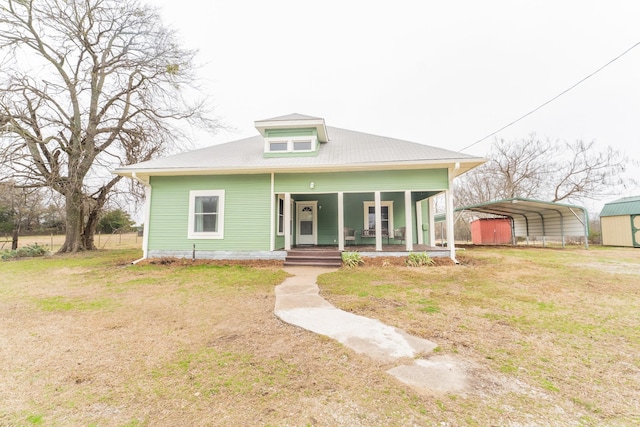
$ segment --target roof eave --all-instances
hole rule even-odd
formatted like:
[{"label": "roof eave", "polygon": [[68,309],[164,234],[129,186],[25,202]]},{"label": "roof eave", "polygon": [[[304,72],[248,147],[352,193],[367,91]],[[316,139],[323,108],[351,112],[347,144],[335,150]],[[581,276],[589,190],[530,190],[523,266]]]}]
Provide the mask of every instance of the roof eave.
[{"label": "roof eave", "polygon": [[454,176],[458,176],[486,162],[484,158],[472,158],[470,159],[450,159],[429,161],[428,163],[422,162],[398,162],[376,163],[366,163],[343,165],[322,165],[284,166],[270,167],[266,166],[260,167],[234,167],[213,169],[209,168],[139,168],[129,169],[125,167],[116,169],[113,174],[130,177],[135,174],[139,176],[168,176],[191,175],[215,175],[238,174],[283,173],[337,172],[347,172],[379,170],[416,169],[432,169],[449,168],[454,171]]}]

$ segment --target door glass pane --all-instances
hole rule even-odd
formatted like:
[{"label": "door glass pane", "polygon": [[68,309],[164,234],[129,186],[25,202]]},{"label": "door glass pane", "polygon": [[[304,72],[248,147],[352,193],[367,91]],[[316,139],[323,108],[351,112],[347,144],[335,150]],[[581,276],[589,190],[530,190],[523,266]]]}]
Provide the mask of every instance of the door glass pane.
[{"label": "door glass pane", "polygon": [[312,235],[313,233],[313,221],[301,221],[300,224],[300,234],[303,235]]},{"label": "door glass pane", "polygon": [[301,210],[300,215],[301,220],[308,221],[312,221],[313,219],[313,211],[312,207],[308,206],[306,206]]}]

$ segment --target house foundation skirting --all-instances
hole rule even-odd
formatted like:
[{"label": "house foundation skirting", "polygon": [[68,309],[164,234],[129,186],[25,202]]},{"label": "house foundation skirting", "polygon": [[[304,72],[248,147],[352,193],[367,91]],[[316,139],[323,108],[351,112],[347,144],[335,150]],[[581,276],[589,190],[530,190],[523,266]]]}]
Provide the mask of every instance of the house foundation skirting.
[{"label": "house foundation skirting", "polygon": [[200,259],[223,260],[280,260],[284,261],[287,255],[287,251],[212,251],[196,250],[194,255],[194,250],[150,250],[148,253],[148,258],[161,258],[166,257],[173,258]]},{"label": "house foundation skirting", "polygon": [[[193,250],[150,250],[147,257],[152,259],[165,258],[196,259],[223,260],[274,260],[285,261],[288,252],[283,250],[269,251],[196,251],[194,256]],[[345,248],[346,252],[356,251],[363,257],[404,257],[408,256],[410,252],[402,250],[399,251],[388,248],[378,251],[372,250],[372,248],[358,248],[357,246]],[[431,257],[446,257],[450,255],[450,250],[446,248],[436,248],[432,247],[422,248],[418,247],[412,252],[425,253]],[[323,247],[313,246],[302,250],[316,251],[323,250]],[[330,249],[338,249],[331,247]]]}]

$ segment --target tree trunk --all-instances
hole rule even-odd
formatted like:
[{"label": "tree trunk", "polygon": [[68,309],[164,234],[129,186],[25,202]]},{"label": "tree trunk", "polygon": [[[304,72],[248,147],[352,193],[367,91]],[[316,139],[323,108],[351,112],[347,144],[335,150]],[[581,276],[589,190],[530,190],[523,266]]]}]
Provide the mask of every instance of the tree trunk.
[{"label": "tree trunk", "polygon": [[96,250],[97,248],[95,245],[94,240],[95,232],[98,224],[100,208],[94,207],[90,212],[87,219],[86,223],[84,226],[82,236],[82,240],[84,247],[88,250]]},{"label": "tree trunk", "polygon": [[18,246],[19,233],[19,229],[17,228],[18,227],[14,228],[12,235],[12,245],[11,249],[13,250],[17,250]]},{"label": "tree trunk", "polygon": [[57,253],[71,253],[91,249],[84,246],[83,237],[84,224],[83,195],[81,189],[71,189],[65,194],[66,214],[66,224],[65,241]]}]

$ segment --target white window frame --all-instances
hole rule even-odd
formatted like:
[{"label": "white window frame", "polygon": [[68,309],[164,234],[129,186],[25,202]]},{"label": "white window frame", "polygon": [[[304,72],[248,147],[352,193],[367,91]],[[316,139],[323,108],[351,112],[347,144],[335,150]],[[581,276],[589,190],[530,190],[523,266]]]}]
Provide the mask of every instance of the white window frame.
[{"label": "white window frame", "polygon": [[[388,225],[389,225],[388,230],[389,235],[392,235],[394,229],[393,214],[393,201],[381,201],[380,206],[383,207],[387,207],[389,212]],[[363,201],[364,209],[364,220],[363,225],[364,223],[363,229],[369,229],[369,221],[368,217],[369,213],[369,207],[373,207],[375,211],[375,201]]]},{"label": "white window frame", "polygon": [[[285,200],[284,195],[278,195],[277,202],[277,226],[276,230],[278,236],[284,236],[284,229],[285,214],[284,210],[285,204]],[[282,216],[282,229],[280,229],[280,219]],[[282,209],[279,208],[282,203]]]},{"label": "white window frame", "polygon": [[[189,192],[189,207],[188,230],[188,239],[224,239],[224,216],[225,194],[225,190],[193,190]],[[195,223],[195,205],[196,197],[211,197],[216,195],[218,198],[218,213],[217,232],[193,232]]]},{"label": "white window frame", "polygon": [[[270,153],[304,153],[315,152],[317,145],[317,136],[302,136],[300,137],[279,137],[265,138],[265,152]],[[306,150],[295,150],[294,147],[296,142],[310,142],[310,149]],[[287,143],[287,150],[271,150],[271,143]]]}]

